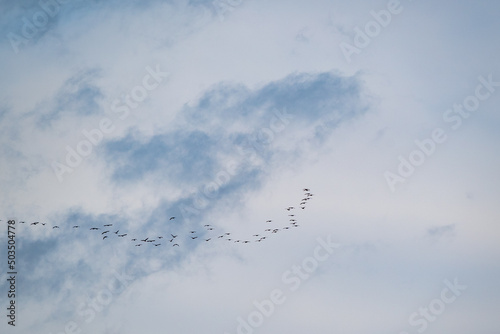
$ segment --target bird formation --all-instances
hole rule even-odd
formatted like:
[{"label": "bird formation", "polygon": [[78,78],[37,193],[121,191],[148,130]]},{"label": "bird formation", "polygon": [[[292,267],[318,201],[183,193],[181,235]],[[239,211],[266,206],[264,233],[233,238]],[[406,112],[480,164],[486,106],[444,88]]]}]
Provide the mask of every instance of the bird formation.
[{"label": "bird formation", "polygon": [[[300,226],[297,221],[294,206],[289,206],[284,209],[288,212],[288,222],[286,226],[277,227],[275,226],[264,229],[261,233],[257,233],[247,238],[235,238],[231,232],[222,231],[218,233],[213,225],[207,224],[203,225],[203,231],[192,230],[186,235],[182,237],[177,234],[169,233],[169,235],[148,236],[142,239],[135,237],[130,239],[131,243],[136,247],[140,247],[146,245],[153,247],[166,246],[175,247],[179,247],[186,242],[194,242],[199,241],[208,242],[212,242],[216,240],[223,240],[229,242],[243,244],[248,244],[254,242],[264,242],[271,234],[276,234],[281,231],[291,230]],[[113,224],[105,224],[99,227],[95,226],[89,228],[88,231],[98,231],[93,233],[97,234],[102,230],[100,236],[103,240],[115,238],[124,238],[128,236],[128,233],[120,233],[120,229],[114,231]],[[298,207],[303,211],[314,194],[311,193],[309,188],[303,188],[304,197],[302,198]],[[35,226],[40,225],[44,226],[47,224],[36,221],[29,224],[31,226]],[[82,229],[84,226],[73,225],[71,229]],[[264,222],[267,224],[273,224],[273,220],[269,219]],[[53,225],[52,229],[62,229],[57,225]],[[167,219],[170,221],[177,219],[173,216]],[[19,224],[27,224],[23,220]]]}]

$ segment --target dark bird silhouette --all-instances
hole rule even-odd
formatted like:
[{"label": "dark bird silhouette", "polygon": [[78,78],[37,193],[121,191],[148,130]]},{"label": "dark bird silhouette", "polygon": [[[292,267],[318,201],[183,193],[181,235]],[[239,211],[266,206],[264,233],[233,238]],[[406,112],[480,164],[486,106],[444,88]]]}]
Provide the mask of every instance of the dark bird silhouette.
[{"label": "dark bird silhouette", "polygon": [[210,225],[209,224],[205,224],[204,227],[209,227]]},{"label": "dark bird silhouette", "polygon": [[308,188],[304,188],[303,191],[308,192],[311,190]]},{"label": "dark bird silhouette", "polygon": [[169,220],[171,220],[175,219],[175,217],[170,217]]},{"label": "dark bird silhouette", "polygon": [[172,238],[176,238],[178,236],[176,235],[171,234]]},{"label": "dark bird silhouette", "polygon": [[53,229],[57,229],[55,228],[59,229],[59,226],[53,226]]},{"label": "dark bird silhouette", "polygon": [[204,240],[206,241],[210,241],[212,239],[210,238],[206,239]]},{"label": "dark bird silhouette", "polygon": [[90,230],[99,230],[99,228],[98,228],[92,227],[94,228],[90,228]]},{"label": "dark bird silhouette", "polygon": [[113,226],[113,224],[106,224],[102,226],[105,226],[103,227]]},{"label": "dark bird silhouette", "polygon": [[104,236],[103,239],[103,240],[107,238],[108,238],[108,236]]},{"label": "dark bird silhouette", "polygon": [[118,230],[113,233],[117,234],[119,233],[119,230]]},{"label": "dark bird silhouette", "polygon": [[142,240],[141,241],[145,242],[150,238],[146,238]]},{"label": "dark bird silhouette", "polygon": [[73,228],[79,228],[79,226],[73,226]]},{"label": "dark bird silhouette", "polygon": [[154,244],[154,246],[158,246],[162,244],[160,243],[156,244]]},{"label": "dark bird silhouette", "polygon": [[163,236],[159,236],[158,239],[163,239]]},{"label": "dark bird silhouette", "polygon": [[47,225],[45,224],[47,223],[42,223],[43,226]]},{"label": "dark bird silhouette", "polygon": [[196,233],[196,231],[190,231],[190,233]]},{"label": "dark bird silhouette", "polygon": [[31,223],[31,225],[36,225],[40,223],[38,222],[35,222]]},{"label": "dark bird silhouette", "polygon": [[273,221],[272,220],[268,220],[265,222],[269,223]]},{"label": "dark bird silhouette", "polygon": [[193,240],[198,238],[196,235],[195,237],[191,237],[192,240],[193,238]]},{"label": "dark bird silhouette", "polygon": [[135,238],[131,239],[131,241],[138,241],[136,240],[138,239]]},{"label": "dark bird silhouette", "polygon": [[177,246],[179,246],[177,243],[175,245],[174,243],[172,247]]},{"label": "dark bird silhouette", "polygon": [[119,237],[124,237],[128,234],[121,234],[119,235],[117,236]]},{"label": "dark bird silhouette", "polygon": [[134,246],[138,247],[136,246],[141,246],[141,244],[137,244]]},{"label": "dark bird silhouette", "polygon": [[107,233],[111,231],[108,230],[106,231],[105,231],[101,233],[102,235]]}]

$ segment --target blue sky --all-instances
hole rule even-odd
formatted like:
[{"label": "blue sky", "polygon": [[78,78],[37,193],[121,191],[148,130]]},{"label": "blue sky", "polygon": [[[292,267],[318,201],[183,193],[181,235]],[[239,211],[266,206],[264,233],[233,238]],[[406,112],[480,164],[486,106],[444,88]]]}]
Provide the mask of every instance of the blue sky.
[{"label": "blue sky", "polygon": [[[174,333],[302,333],[307,332],[378,333],[497,333],[499,258],[498,200],[500,188],[498,146],[500,87],[498,4],[492,1],[299,1],[273,2],[257,0],[185,1],[52,1],[1,2],[0,47],[0,196],[2,223],[15,218],[18,262],[16,327],[0,322],[1,333],[129,333],[166,331]],[[6,246],[2,247],[3,264],[0,270],[1,307],[7,312]],[[0,242],[7,246],[7,227],[0,228]],[[303,204],[304,188],[310,188],[313,195]]]}]

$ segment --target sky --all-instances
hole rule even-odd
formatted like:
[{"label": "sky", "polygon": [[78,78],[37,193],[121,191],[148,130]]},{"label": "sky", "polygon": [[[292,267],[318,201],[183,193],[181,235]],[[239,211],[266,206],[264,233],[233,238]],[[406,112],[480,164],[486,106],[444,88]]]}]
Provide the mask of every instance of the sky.
[{"label": "sky", "polygon": [[[23,0],[14,2],[0,1],[0,220],[0,275],[1,333],[67,333],[120,334],[153,332],[242,334],[291,333],[497,334],[500,293],[499,167],[500,43],[500,4],[496,1],[409,0],[371,1],[154,0],[140,1]],[[15,244],[15,275],[10,274],[8,244]]]}]

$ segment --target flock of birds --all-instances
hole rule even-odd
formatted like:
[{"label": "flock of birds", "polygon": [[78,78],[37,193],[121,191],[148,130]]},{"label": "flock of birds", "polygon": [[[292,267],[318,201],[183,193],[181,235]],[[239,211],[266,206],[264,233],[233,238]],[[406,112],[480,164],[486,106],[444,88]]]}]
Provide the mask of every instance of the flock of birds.
[{"label": "flock of birds", "polygon": [[[114,238],[124,238],[129,237],[131,243],[136,247],[140,247],[144,245],[149,245],[153,247],[158,247],[164,245],[168,245],[172,247],[178,247],[182,244],[181,240],[210,242],[216,240],[225,240],[230,242],[246,244],[253,242],[262,242],[267,239],[269,235],[278,233],[280,231],[288,230],[299,227],[296,214],[295,213],[297,209],[293,206],[289,206],[284,209],[288,212],[288,225],[281,227],[271,227],[267,228],[262,232],[258,234],[253,234],[252,237],[243,239],[233,237],[232,233],[228,232],[217,233],[212,225],[208,224],[204,224],[204,234],[191,229],[188,234],[181,237],[177,234],[170,233],[167,235],[149,236],[144,238],[131,237],[126,233],[121,232],[119,228],[115,231],[113,224],[107,224],[97,227],[92,227],[88,230],[93,231],[104,240]],[[311,193],[309,188],[303,188],[304,197],[302,198],[298,207],[302,210],[306,209],[306,206],[314,194]],[[20,220],[19,224],[27,224],[30,226],[45,226],[54,230],[59,230],[62,228],[57,225],[51,226],[46,223],[42,223],[37,221],[29,223]],[[74,225],[68,228],[76,230],[81,230],[85,227],[78,225]],[[265,221],[270,226],[274,225],[273,220],[271,219]],[[168,221],[176,220],[176,217],[171,216]]]}]

